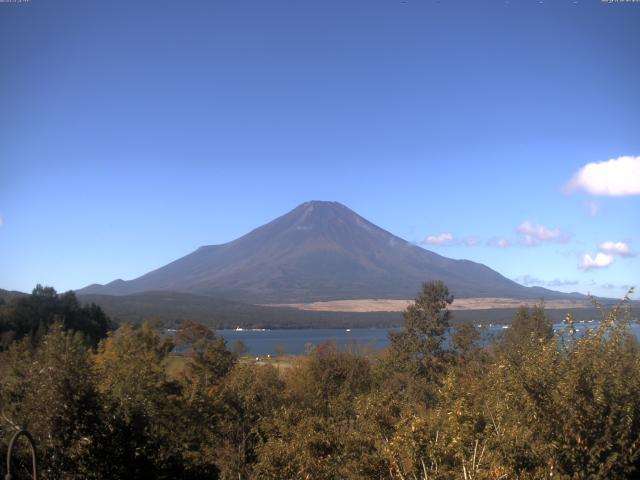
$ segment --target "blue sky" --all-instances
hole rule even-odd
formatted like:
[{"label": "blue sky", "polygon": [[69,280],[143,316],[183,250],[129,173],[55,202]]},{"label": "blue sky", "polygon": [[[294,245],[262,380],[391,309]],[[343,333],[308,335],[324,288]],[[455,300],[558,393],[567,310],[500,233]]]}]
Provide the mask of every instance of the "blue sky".
[{"label": "blue sky", "polygon": [[107,2],[31,0],[25,3],[0,3],[0,288],[28,291],[38,282],[63,290],[138,276],[205,245],[227,242],[311,199],[338,200],[383,228],[444,255],[479,261],[520,282],[617,297],[630,285],[640,286],[640,149],[640,4],[594,1],[292,1],[113,1]]}]

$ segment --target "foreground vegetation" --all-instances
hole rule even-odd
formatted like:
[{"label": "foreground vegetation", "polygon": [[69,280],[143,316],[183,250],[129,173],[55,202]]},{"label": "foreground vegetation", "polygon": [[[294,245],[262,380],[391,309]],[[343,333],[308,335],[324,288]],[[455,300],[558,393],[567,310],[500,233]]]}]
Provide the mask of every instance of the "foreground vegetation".
[{"label": "foreground vegetation", "polygon": [[[4,334],[0,362],[0,454],[4,455],[9,438],[18,427],[28,428],[38,442],[42,479],[116,479],[139,478],[182,479],[439,479],[636,478],[640,467],[640,348],[628,329],[632,314],[624,302],[605,315],[598,329],[579,339],[568,317],[566,334],[556,337],[542,306],[519,309],[506,336],[489,347],[479,346],[479,333],[472,324],[459,324],[448,338],[451,297],[443,283],[426,283],[415,303],[404,312],[405,329],[391,336],[389,349],[379,354],[337,350],[334,344],[322,344],[284,369],[242,361],[208,327],[188,321],[173,340],[161,336],[149,322],[137,328],[125,324],[113,333],[98,307],[80,307],[69,297],[41,288],[21,304],[5,305],[0,312],[0,332]],[[169,354],[176,345],[193,352],[190,360],[167,372]],[[14,478],[29,478],[22,467]],[[19,452],[26,466],[26,451]]]}]

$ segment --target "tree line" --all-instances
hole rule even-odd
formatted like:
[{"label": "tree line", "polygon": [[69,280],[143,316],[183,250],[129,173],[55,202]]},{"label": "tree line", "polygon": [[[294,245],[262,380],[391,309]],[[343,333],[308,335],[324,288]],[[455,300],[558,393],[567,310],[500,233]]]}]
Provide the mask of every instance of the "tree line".
[{"label": "tree line", "polygon": [[[109,322],[92,307],[73,306],[73,300],[39,287],[25,304],[1,307],[2,332],[15,331],[0,353],[0,454],[6,454],[7,440],[18,427],[28,429],[37,441],[43,479],[399,479],[450,479],[635,478],[640,466],[640,347],[629,329],[632,313],[625,301],[605,314],[597,328],[580,337],[570,316],[562,335],[556,335],[542,305],[520,308],[506,334],[488,346],[480,344],[480,332],[471,322],[450,326],[452,297],[442,282],[428,282],[405,313],[403,331],[391,334],[389,347],[381,353],[338,349],[328,342],[291,361],[290,369],[257,364],[230,351],[223,339],[205,325],[187,321],[174,338],[163,337],[151,323],[110,330]],[[190,353],[184,367],[173,373],[168,369],[176,345]],[[17,464],[15,478],[29,478],[24,467]],[[16,307],[33,313],[15,316]],[[27,464],[27,450],[17,454]]]}]

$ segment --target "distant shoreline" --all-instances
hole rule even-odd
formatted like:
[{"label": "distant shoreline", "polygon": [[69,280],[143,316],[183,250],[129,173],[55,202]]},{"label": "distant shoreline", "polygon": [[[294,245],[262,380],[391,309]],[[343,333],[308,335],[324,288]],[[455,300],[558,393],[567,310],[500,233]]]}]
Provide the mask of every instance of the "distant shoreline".
[{"label": "distant shoreline", "polygon": [[[353,299],[349,300],[322,301],[306,303],[294,303],[264,304],[260,306],[293,308],[298,310],[313,311],[351,312],[355,313],[378,312],[401,312],[414,301],[402,299]],[[491,298],[465,298],[455,299],[449,310],[474,310],[507,309],[517,308],[522,305],[530,305],[539,303],[539,300],[499,297]],[[549,300],[544,302],[545,308],[552,309],[562,309],[589,308],[592,304],[587,300]]]}]

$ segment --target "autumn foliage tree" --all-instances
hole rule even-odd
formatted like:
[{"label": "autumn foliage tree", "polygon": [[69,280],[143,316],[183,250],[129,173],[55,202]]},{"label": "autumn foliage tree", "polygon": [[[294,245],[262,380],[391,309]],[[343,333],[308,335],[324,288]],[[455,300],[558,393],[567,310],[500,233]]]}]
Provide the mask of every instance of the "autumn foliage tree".
[{"label": "autumn foliage tree", "polygon": [[[565,330],[555,333],[542,305],[520,308],[505,335],[491,344],[474,324],[451,321],[451,296],[443,283],[425,283],[414,304],[405,311],[405,329],[390,335],[390,346],[381,354],[342,349],[331,343],[309,347],[304,355],[267,365],[231,352],[222,338],[206,326],[187,321],[172,339],[155,324],[124,325],[93,348],[83,333],[74,332],[70,324],[50,323],[44,332],[12,341],[0,357],[0,454],[5,454],[8,439],[19,427],[30,429],[38,444],[41,475],[45,480],[146,478],[194,480],[315,479],[465,480],[530,479],[635,479],[640,471],[640,347],[631,330],[634,313],[626,300],[588,329],[568,317]],[[57,300],[44,292],[38,301],[55,307]],[[26,452],[20,447],[16,458],[24,460]],[[16,480],[25,472],[18,468]]]}]

